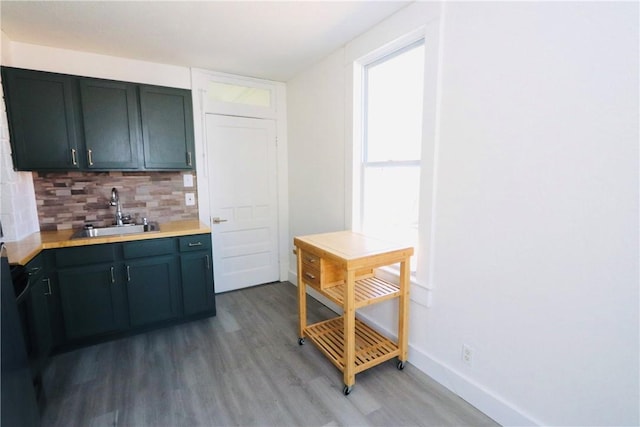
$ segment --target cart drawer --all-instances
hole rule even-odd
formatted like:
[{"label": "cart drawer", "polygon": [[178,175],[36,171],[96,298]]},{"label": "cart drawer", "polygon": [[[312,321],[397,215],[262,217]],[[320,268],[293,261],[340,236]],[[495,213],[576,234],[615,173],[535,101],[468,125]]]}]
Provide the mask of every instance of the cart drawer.
[{"label": "cart drawer", "polygon": [[320,270],[310,266],[303,263],[302,272],[302,280],[306,283],[315,287],[321,287],[321,275]]},{"label": "cart drawer", "polygon": [[319,288],[324,289],[344,283],[344,272],[340,266],[315,254],[306,251],[300,250],[298,255],[302,257],[302,278],[306,283]]},{"label": "cart drawer", "polygon": [[301,251],[302,261],[303,263],[308,265],[311,266],[316,266],[316,268],[319,268],[321,262],[321,258],[318,256],[309,252]]}]

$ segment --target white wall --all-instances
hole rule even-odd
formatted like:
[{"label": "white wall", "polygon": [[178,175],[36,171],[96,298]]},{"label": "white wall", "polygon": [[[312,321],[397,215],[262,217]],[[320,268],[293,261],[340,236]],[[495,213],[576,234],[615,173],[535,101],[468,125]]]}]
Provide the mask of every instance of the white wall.
[{"label": "white wall", "polygon": [[[288,146],[289,164],[289,178],[290,230],[292,236],[317,232],[345,229],[345,180],[344,161],[345,155],[344,142],[345,121],[343,55],[341,50],[327,58],[320,64],[297,78],[287,83],[287,94],[288,138],[294,138],[295,143]],[[290,265],[296,266],[295,258],[291,254]],[[288,243],[292,245],[292,237]]]},{"label": "white wall", "polygon": [[[503,424],[588,425],[639,425],[639,411],[638,134],[638,3],[580,3],[452,2],[440,18],[442,51],[436,132],[425,135],[425,145],[436,151],[435,208],[432,220],[434,239],[426,263],[432,266],[433,305],[428,309],[413,302],[410,329],[410,361]],[[422,23],[432,22],[437,11],[417,2],[288,82],[291,236],[348,227],[341,210],[350,208],[342,199],[350,172],[339,165],[328,167],[341,152],[349,153],[350,99],[350,54],[363,45],[381,44],[397,37],[398,27],[408,32],[416,28],[416,15]],[[392,304],[367,314],[372,321],[392,331]],[[461,362],[462,344],[473,347],[473,366]],[[432,209],[431,199],[422,201],[422,209]],[[345,121],[345,132],[337,129]]]},{"label": "white wall", "polygon": [[11,42],[11,61],[7,65],[15,67],[100,78],[181,88],[191,89],[191,77],[190,68],[110,56],[17,42]]}]

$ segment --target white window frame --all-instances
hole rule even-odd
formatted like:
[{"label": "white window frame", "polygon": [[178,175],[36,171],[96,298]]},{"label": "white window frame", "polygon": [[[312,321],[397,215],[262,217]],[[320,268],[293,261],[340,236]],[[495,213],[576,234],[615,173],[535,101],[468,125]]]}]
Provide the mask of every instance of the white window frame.
[{"label": "white window frame", "polygon": [[[364,214],[364,191],[363,187],[364,177],[367,166],[398,167],[408,166],[422,168],[422,159],[416,160],[392,161],[368,161],[366,154],[366,116],[367,94],[366,89],[367,85],[366,72],[367,68],[391,59],[405,52],[425,43],[424,31],[420,30],[399,39],[394,42],[374,51],[354,62],[354,118],[353,153],[352,214],[352,230],[363,232]],[[397,272],[398,266],[390,266],[389,271]],[[416,266],[412,264],[412,276],[415,276]]]},{"label": "white window frame", "polygon": [[[424,37],[421,37],[416,40],[402,46],[390,52],[385,49],[384,54],[379,56],[374,60],[362,64],[361,71],[362,79],[361,112],[362,116],[361,125],[361,139],[358,141],[361,148],[360,162],[358,166],[360,170],[360,177],[358,191],[360,200],[359,202],[358,221],[357,226],[359,231],[362,231],[364,222],[364,190],[362,186],[364,182],[364,178],[367,167],[384,167],[388,168],[401,167],[412,167],[421,168],[421,158],[416,160],[403,160],[371,161],[368,159],[367,150],[368,145],[367,134],[367,96],[368,76],[367,69],[383,63],[419,46],[424,46],[425,42]],[[415,273],[415,266],[412,266],[412,273]]]},{"label": "white window frame", "polygon": [[[439,108],[441,96],[440,84],[443,55],[441,43],[443,27],[440,16],[425,24],[403,34],[397,34],[395,38],[384,41],[385,36],[377,40],[383,43],[375,45],[375,41],[349,46],[345,55],[347,64],[345,78],[350,87],[345,98],[346,123],[345,132],[346,145],[345,168],[347,175],[345,198],[345,216],[346,224],[356,231],[362,231],[360,221],[360,208],[361,168],[359,164],[362,157],[362,90],[362,69],[364,65],[420,39],[425,39],[425,69],[423,113],[424,118],[422,140],[419,226],[419,250],[416,272],[411,278],[411,300],[429,308],[432,302],[432,291],[435,287],[433,266],[435,249],[434,235],[437,185],[437,162],[439,147]],[[380,269],[377,273],[380,277],[393,281],[398,279],[398,272],[386,269]]]}]

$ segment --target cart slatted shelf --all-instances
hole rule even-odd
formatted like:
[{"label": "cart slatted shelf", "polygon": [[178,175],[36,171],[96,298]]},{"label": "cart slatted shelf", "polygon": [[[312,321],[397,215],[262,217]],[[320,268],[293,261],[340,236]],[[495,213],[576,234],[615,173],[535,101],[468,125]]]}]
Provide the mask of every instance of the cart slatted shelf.
[{"label": "cart slatted shelf", "polygon": [[[386,338],[356,318],[355,337],[356,354],[355,361],[355,372],[358,373],[382,362],[398,356],[399,352],[397,344]],[[344,370],[344,327],[342,316],[318,323],[307,328],[306,335],[329,359],[339,369]]]}]

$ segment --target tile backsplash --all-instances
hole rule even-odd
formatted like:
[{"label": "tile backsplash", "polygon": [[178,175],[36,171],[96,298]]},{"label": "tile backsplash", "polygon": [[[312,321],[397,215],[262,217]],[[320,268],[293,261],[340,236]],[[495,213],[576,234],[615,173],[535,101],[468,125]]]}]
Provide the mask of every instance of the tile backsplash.
[{"label": "tile backsplash", "polygon": [[123,214],[130,215],[134,221],[141,222],[143,217],[160,223],[169,221],[189,219],[198,219],[198,206],[185,206],[185,193],[194,193],[197,202],[197,191],[194,173],[194,187],[184,187],[183,172],[68,172],[54,173],[34,172],[33,177],[40,230],[45,231],[82,228],[87,222],[97,226],[113,225],[115,208],[109,205],[111,190],[114,186],[118,190]]}]

